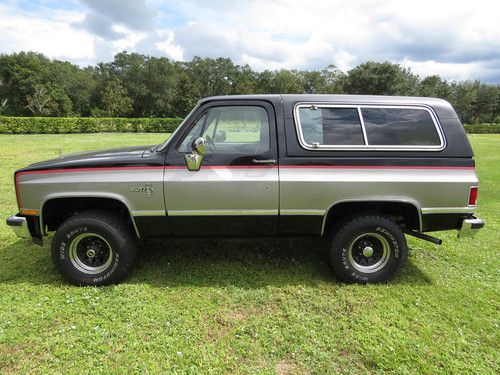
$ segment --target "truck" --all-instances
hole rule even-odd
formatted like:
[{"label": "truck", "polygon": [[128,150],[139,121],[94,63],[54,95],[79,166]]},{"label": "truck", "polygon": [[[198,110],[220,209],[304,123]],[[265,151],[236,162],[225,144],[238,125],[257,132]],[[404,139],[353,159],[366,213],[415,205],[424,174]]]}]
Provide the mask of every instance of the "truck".
[{"label": "truck", "polygon": [[18,235],[42,245],[44,237],[53,232],[51,255],[57,269],[66,280],[77,285],[106,285],[122,281],[131,273],[138,256],[138,240],[178,237],[223,237],[308,236],[324,238],[328,262],[339,281],[365,284],[388,281],[403,265],[409,253],[405,234],[440,244],[441,240],[428,234],[434,231],[457,230],[460,236],[474,235],[485,224],[475,216],[479,183],[472,150],[460,119],[447,101],[436,98],[340,95],[273,95],[210,96],[202,99],[169,138],[161,144],[72,154],[30,165],[14,172],[14,182],[19,212],[6,220]]}]

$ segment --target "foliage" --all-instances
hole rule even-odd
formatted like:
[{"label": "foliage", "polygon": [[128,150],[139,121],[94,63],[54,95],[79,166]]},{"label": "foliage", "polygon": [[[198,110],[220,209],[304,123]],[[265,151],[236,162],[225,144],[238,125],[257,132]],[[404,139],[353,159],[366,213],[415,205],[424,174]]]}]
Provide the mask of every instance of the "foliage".
[{"label": "foliage", "polygon": [[247,65],[237,65],[227,58],[208,58],[194,57],[191,61],[183,62],[174,61],[164,57],[154,57],[125,51],[117,54],[112,61],[82,68],[68,62],[49,59],[41,54],[30,52],[0,54],[0,114],[14,116],[85,116],[184,117],[200,98],[216,95],[280,93],[407,95],[431,96],[446,99],[454,105],[463,122],[468,123],[494,122],[500,115],[500,85],[487,85],[479,81],[449,82],[435,75],[421,79],[408,69],[394,63],[368,61],[345,73],[332,64],[321,70],[265,70],[259,73]]},{"label": "foliage", "polygon": [[498,124],[471,124],[473,125],[468,124],[464,125],[464,127],[467,133],[476,134],[500,134],[500,124],[496,123]]},{"label": "foliage", "polygon": [[[118,118],[94,117],[88,118],[72,117],[68,118],[62,117],[14,117],[0,116],[0,133],[23,134],[43,134],[76,133],[113,132],[137,132],[168,133],[172,132],[182,123],[182,118]],[[496,124],[468,124],[464,126],[467,133],[500,134],[500,124]],[[187,109],[190,103],[185,103]]]},{"label": "foliage", "polygon": [[[139,266],[130,279],[119,285],[100,288],[70,286],[62,281],[51,261],[49,240],[41,248],[26,240],[17,239],[3,219],[0,223],[0,373],[112,373],[212,373],[383,374],[500,374],[499,288],[500,204],[500,135],[476,135],[471,138],[481,182],[478,214],[486,220],[486,226],[474,239],[458,239],[453,231],[436,234],[445,242],[440,246],[409,237],[410,257],[402,271],[390,283],[378,285],[347,285],[337,282],[323,258],[323,243],[317,239],[203,240],[177,240],[141,243]],[[16,168],[65,153],[142,144],[157,144],[165,140],[163,134],[114,134],[71,135],[0,135],[1,160],[0,181],[0,217],[4,218],[17,211],[12,173]]]},{"label": "foliage", "polygon": [[36,116],[41,116],[50,114],[53,110],[53,108],[56,104],[48,93],[45,87],[38,85],[35,86],[33,94],[27,96],[27,106],[30,111]]},{"label": "foliage", "polygon": [[133,100],[128,96],[128,92],[119,79],[114,79],[109,81],[101,94],[101,98],[102,108],[105,113],[113,117],[119,117],[126,116],[130,114],[132,110]]},{"label": "foliage", "polygon": [[357,66],[348,73],[345,84],[346,92],[353,94],[390,95],[414,95],[417,87],[418,77],[411,73],[409,69],[403,68],[399,65],[388,62],[381,63],[371,62],[367,62]]},{"label": "foliage", "polygon": [[25,134],[78,133],[111,132],[140,132],[163,133],[169,133],[174,131],[183,120],[179,118],[82,118],[74,117],[70,118],[58,117],[10,117],[0,116],[0,133]]}]

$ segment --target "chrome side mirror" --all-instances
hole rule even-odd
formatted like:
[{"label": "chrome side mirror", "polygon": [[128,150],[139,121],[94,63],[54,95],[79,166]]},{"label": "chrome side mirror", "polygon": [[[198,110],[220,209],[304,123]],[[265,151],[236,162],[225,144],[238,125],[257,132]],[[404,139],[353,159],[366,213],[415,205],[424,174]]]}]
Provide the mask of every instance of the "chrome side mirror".
[{"label": "chrome side mirror", "polygon": [[199,137],[194,139],[191,145],[192,151],[191,155],[186,153],[185,158],[187,169],[190,171],[197,171],[200,169],[203,159],[206,154],[206,150],[205,141],[203,137]]}]

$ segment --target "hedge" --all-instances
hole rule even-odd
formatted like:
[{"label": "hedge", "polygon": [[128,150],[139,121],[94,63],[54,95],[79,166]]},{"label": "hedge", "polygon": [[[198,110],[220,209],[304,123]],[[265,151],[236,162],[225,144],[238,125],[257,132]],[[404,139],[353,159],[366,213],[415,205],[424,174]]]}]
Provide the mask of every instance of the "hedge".
[{"label": "hedge", "polygon": [[466,132],[472,134],[500,134],[500,124],[476,124],[472,125],[464,125]]},{"label": "hedge", "polygon": [[10,117],[0,116],[0,133],[23,134],[84,133],[109,132],[140,132],[163,133],[170,133],[174,131],[183,120],[180,118],[83,118],[74,117],[70,118],[54,117]]},{"label": "hedge", "polygon": [[[72,117],[68,118],[56,117],[12,117],[0,116],[0,133],[23,134],[84,133],[109,132],[140,132],[163,133],[170,133],[174,131],[183,120],[180,118],[85,118]],[[467,133],[486,134],[500,134],[500,124],[476,124],[464,126]]]}]

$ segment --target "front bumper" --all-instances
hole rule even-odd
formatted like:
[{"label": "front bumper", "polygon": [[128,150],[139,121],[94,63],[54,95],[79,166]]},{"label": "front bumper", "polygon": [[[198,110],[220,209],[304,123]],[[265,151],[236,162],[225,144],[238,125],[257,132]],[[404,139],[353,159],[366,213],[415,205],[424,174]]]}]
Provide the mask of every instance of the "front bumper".
[{"label": "front bumper", "polygon": [[458,236],[461,237],[467,237],[474,236],[477,232],[479,229],[483,228],[485,224],[483,220],[482,219],[471,216],[471,217],[464,219],[459,230]]},{"label": "front bumper", "polygon": [[31,238],[32,236],[28,227],[27,219],[24,217],[16,215],[9,216],[6,220],[7,225],[11,227],[16,235],[19,237],[24,238]]}]

